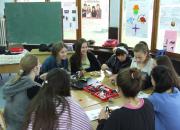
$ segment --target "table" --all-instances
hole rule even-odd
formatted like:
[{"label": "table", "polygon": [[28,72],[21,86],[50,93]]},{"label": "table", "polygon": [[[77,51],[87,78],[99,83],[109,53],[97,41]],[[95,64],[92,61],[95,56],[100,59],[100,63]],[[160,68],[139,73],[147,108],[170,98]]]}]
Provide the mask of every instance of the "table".
[{"label": "table", "polygon": [[[115,98],[111,99],[112,100],[108,102],[104,102],[90,94],[82,90],[71,90],[71,94],[74,100],[78,102],[82,108],[86,111],[98,109],[100,109],[108,105],[109,106],[122,106],[122,101],[120,99],[121,97],[120,96]],[[100,81],[104,84],[111,88],[115,89],[118,87],[114,85],[110,82],[110,81],[108,77],[107,78],[102,70],[101,72],[101,76],[97,77],[93,77]],[[97,125],[97,121],[95,120],[96,121],[91,121],[91,124],[94,130],[96,129]],[[152,89],[151,88],[149,89],[142,91],[146,93],[149,93],[147,94],[152,93]],[[88,73],[86,73],[85,76],[90,76],[90,74]]]},{"label": "table", "polygon": [[[4,64],[0,65],[0,74],[5,73],[17,73],[19,71],[20,67],[19,68],[19,63],[15,63],[17,64]],[[43,63],[46,58],[50,55],[51,55],[51,52],[40,52],[39,49],[31,49],[33,50],[29,53],[32,54],[38,57],[41,64],[42,63]],[[69,52],[68,53],[68,58],[75,52],[71,51]]]},{"label": "table", "polygon": [[19,70],[19,63],[21,58],[25,56],[23,55],[25,55],[29,52],[26,50],[24,50],[21,54],[15,55],[3,55],[5,54],[0,55],[0,62],[1,60],[0,65],[0,74],[5,73],[17,73]]},{"label": "table", "polygon": [[[103,101],[97,98],[89,93],[86,92],[82,90],[72,90],[71,93],[72,96],[75,100],[76,101],[80,104],[82,108],[86,108],[90,106],[96,105],[100,103],[103,103]],[[101,81],[101,82],[109,87],[113,88],[114,89],[118,88],[116,86],[111,84],[112,83],[108,81],[110,80],[106,77],[105,76],[103,71],[101,71],[101,76],[97,77],[94,77],[95,78],[99,81]],[[90,74],[91,73],[86,73],[85,76],[88,77],[92,77]]]},{"label": "table", "polygon": [[[82,90],[71,90],[71,94],[74,100],[80,104],[80,105],[85,111],[97,109],[101,108],[107,105],[108,103],[109,105],[109,102],[105,102],[97,98],[89,93],[86,92]],[[101,76],[98,77],[94,76],[96,77],[92,76],[95,78],[100,81],[104,84],[111,88],[115,89],[118,87],[112,84],[111,83],[108,78],[108,76],[107,78],[102,70],[101,72]],[[119,103],[120,97],[117,97],[112,100],[111,105],[113,102],[113,104],[117,106],[116,103],[117,105]],[[94,130],[96,129],[97,125],[97,121],[91,121],[91,125],[92,125]],[[84,75],[87,77],[92,77],[89,72]],[[116,104],[114,104],[115,101]]]}]

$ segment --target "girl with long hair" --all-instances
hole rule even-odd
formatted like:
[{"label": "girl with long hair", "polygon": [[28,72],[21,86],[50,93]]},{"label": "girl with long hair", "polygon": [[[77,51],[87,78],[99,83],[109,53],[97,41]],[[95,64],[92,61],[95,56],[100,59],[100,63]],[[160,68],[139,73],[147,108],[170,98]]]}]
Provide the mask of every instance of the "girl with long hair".
[{"label": "girl with long hair", "polygon": [[81,70],[88,72],[93,71],[97,71],[101,69],[100,64],[98,60],[93,53],[89,50],[88,49],[88,44],[86,40],[82,38],[80,39],[79,39],[77,43],[75,45],[75,53],[71,56],[70,60],[71,68],[71,73],[73,74],[77,72],[78,71],[83,71]]},{"label": "girl with long hair", "polygon": [[29,107],[25,121],[23,130],[58,130],[90,130],[93,128],[91,128],[89,120],[85,113],[80,107],[79,105],[74,102],[70,96],[70,78],[66,71],[62,69],[58,68],[55,68],[48,72],[46,79],[43,86],[41,90],[38,94],[32,101]]}]

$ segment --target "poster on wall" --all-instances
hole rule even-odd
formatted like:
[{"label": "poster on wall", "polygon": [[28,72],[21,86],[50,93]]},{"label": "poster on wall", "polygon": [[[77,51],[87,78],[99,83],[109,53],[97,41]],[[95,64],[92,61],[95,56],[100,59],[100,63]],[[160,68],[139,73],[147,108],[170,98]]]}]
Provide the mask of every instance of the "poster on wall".
[{"label": "poster on wall", "polygon": [[166,30],[165,33],[164,38],[163,49],[164,49],[169,52],[174,52],[176,44],[177,36],[177,31]]},{"label": "poster on wall", "polygon": [[180,31],[180,15],[179,10],[180,12],[180,6],[178,7],[162,7],[160,11],[160,22],[159,26],[160,24],[160,29],[167,30],[173,30]]},{"label": "poster on wall", "polygon": [[63,29],[66,30],[76,30],[78,27],[78,19],[77,8],[74,3],[75,2],[67,2],[62,4],[63,12]]},{"label": "poster on wall", "polygon": [[149,11],[151,7],[151,4],[146,4],[149,3],[149,0],[137,0],[135,1],[129,0],[127,1],[126,2],[126,35],[129,36],[139,37],[146,38],[148,37],[148,21]]},{"label": "poster on wall", "polygon": [[101,5],[99,0],[85,0],[82,6],[82,18],[88,18],[101,19],[102,17],[102,12]]}]

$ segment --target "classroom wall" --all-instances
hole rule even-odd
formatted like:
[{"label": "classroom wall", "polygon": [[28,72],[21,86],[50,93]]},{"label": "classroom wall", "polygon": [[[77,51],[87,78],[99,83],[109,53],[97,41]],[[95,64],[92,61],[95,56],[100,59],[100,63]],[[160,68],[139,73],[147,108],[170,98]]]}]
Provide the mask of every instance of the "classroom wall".
[{"label": "classroom wall", "polygon": [[3,17],[4,13],[5,2],[14,2],[14,0],[0,0],[0,18]]}]

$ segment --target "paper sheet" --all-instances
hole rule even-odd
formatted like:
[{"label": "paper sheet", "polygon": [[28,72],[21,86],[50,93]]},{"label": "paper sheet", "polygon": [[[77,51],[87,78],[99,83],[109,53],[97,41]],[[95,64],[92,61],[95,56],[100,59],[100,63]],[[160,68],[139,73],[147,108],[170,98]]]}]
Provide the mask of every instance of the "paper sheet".
[{"label": "paper sheet", "polygon": [[[87,116],[88,116],[91,121],[98,119],[98,117],[100,113],[101,109],[93,109],[95,110],[86,111]],[[115,107],[110,107],[111,110],[114,110],[120,108],[119,106],[113,106]]]},{"label": "paper sheet", "polygon": [[177,31],[166,30],[165,33],[164,40],[163,49],[167,50],[169,52],[174,52],[175,47],[176,45],[177,35]]},{"label": "paper sheet", "polygon": [[139,98],[147,98],[151,95],[146,93],[145,93],[142,91],[140,91],[137,96]]},{"label": "paper sheet", "polygon": [[180,7],[162,7],[160,11],[160,21],[159,25],[160,29],[167,30],[171,30],[180,31],[180,12],[179,14]]},{"label": "paper sheet", "polygon": [[149,15],[149,11],[151,7],[149,3],[148,5],[149,0],[139,0],[135,1],[129,0],[126,3],[126,35],[129,36],[133,36],[138,37],[147,38],[148,34],[148,29]]}]

